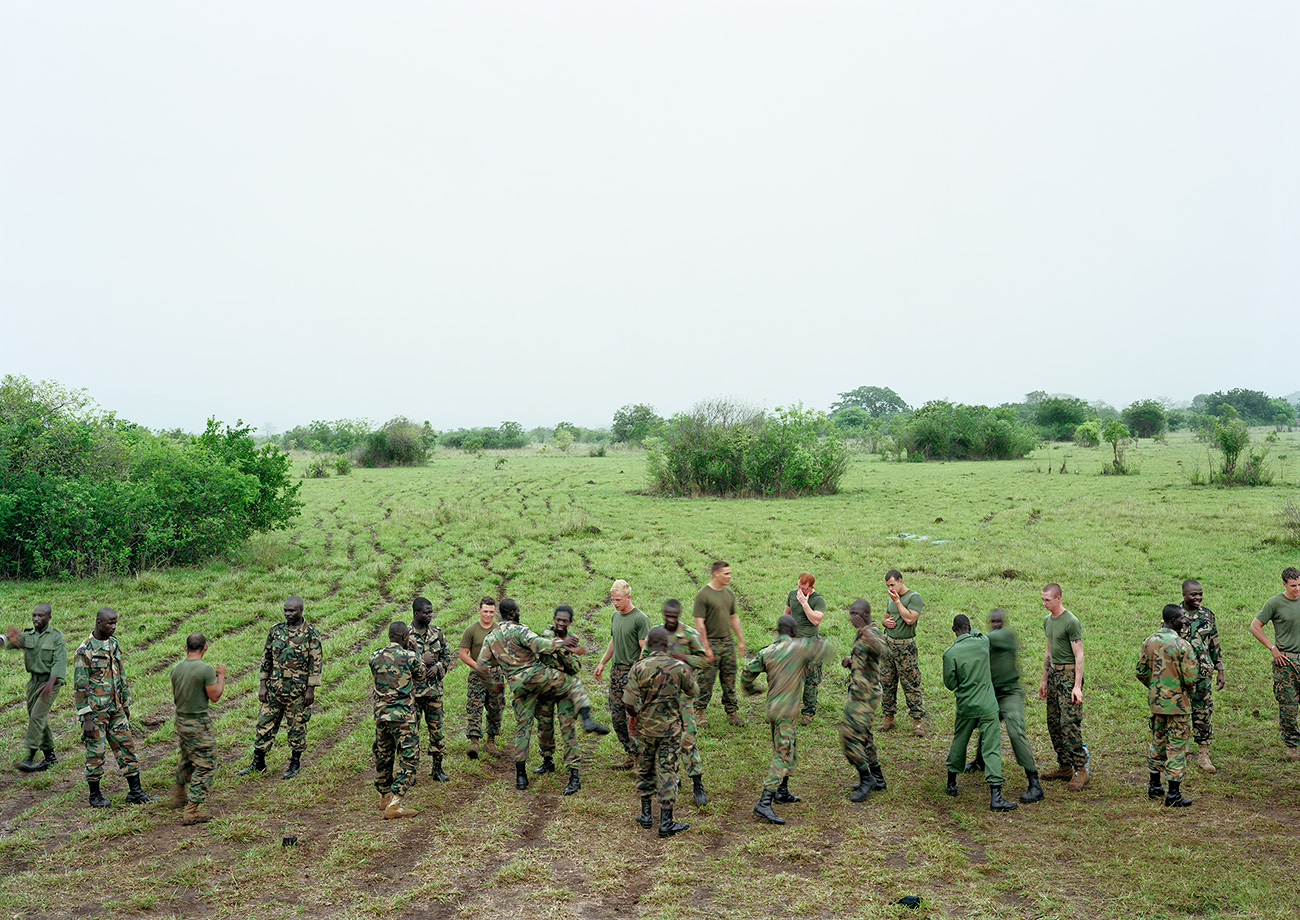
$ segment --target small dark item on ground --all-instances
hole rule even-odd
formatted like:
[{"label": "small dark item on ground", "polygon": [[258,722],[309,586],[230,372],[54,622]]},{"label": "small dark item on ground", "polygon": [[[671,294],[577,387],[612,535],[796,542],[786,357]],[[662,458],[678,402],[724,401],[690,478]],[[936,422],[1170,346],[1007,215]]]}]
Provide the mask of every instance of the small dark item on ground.
[{"label": "small dark item on ground", "polygon": [[295,846],[299,839],[295,836],[285,835],[282,840],[282,847],[288,847]]},{"label": "small dark item on ground", "polygon": [[912,909],[918,908],[922,902],[921,897],[909,895],[899,899],[896,903]]}]

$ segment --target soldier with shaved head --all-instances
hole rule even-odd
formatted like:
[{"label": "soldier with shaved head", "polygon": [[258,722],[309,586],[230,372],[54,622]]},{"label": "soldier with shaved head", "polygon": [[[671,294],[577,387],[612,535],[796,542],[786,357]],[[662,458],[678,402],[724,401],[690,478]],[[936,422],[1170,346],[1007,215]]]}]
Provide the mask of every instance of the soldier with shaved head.
[{"label": "soldier with shaved head", "polygon": [[170,675],[176,712],[175,727],[180,753],[176,771],[173,807],[184,809],[180,824],[190,825],[206,822],[212,816],[203,809],[215,770],[215,738],[209,704],[220,699],[224,690],[226,671],[225,664],[209,665],[203,659],[208,647],[205,635],[193,632],[186,640],[186,658],[172,668]]},{"label": "soldier with shaved head", "polygon": [[[23,772],[41,771],[56,763],[53,737],[47,720],[60,688],[66,677],[67,655],[63,632],[49,626],[53,607],[48,603],[39,603],[32,612],[32,628],[21,630],[12,626],[4,636],[0,636],[0,648],[8,647],[24,650],[24,663],[29,676],[26,692],[28,723],[24,745],[27,755],[17,766]],[[45,754],[39,762],[36,755],[41,752]]]}]

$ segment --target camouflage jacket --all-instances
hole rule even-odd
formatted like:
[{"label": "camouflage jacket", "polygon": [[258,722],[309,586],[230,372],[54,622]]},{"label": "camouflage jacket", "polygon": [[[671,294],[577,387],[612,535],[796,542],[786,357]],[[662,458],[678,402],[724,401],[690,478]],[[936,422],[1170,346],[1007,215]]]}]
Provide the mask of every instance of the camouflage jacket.
[{"label": "camouflage jacket", "polygon": [[121,649],[115,638],[111,637],[102,642],[91,635],[80,644],[74,654],[74,700],[79,716],[89,712],[105,712],[128,709],[131,703],[130,688],[124,674]]},{"label": "camouflage jacket", "polygon": [[426,669],[419,655],[394,642],[373,653],[369,660],[374,682],[375,722],[416,722],[416,716],[413,701],[417,685],[427,677]]},{"label": "camouflage jacket", "polygon": [[411,633],[416,638],[417,651],[422,663],[424,654],[432,653],[435,659],[433,665],[425,665],[426,675],[417,680],[414,696],[421,698],[434,698],[441,697],[443,692],[442,681],[451,665],[451,653],[443,632],[438,626],[430,624],[426,632],[420,632],[412,626]]},{"label": "camouflage jacket", "polygon": [[637,716],[637,732],[639,736],[649,738],[669,738],[678,736],[682,729],[682,707],[698,696],[699,688],[690,666],[670,656],[663,650],[640,659],[631,666],[622,702]]},{"label": "camouflage jacket", "polygon": [[1225,672],[1215,616],[1208,608],[1202,606],[1193,612],[1184,612],[1184,628],[1179,632],[1180,637],[1188,641],[1197,657],[1199,679],[1203,682],[1209,682],[1214,671]]},{"label": "camouflage jacket", "polygon": [[[570,675],[578,675],[579,665],[577,657],[569,650],[557,646],[554,650],[540,654],[540,660],[542,664]],[[552,626],[546,626],[540,635],[545,639],[556,638]]]},{"label": "camouflage jacket", "polygon": [[[667,651],[670,656],[675,654],[687,659],[686,663],[695,671],[699,671],[707,665],[707,658],[698,630],[679,621],[678,631],[670,637],[670,642]],[[642,659],[649,657],[651,653],[643,650]]]},{"label": "camouflage jacket", "polygon": [[880,663],[886,647],[882,636],[876,627],[870,626],[857,631],[850,655],[850,675],[848,683],[848,705],[867,703],[880,698]]},{"label": "camouflage jacket", "polygon": [[544,638],[534,633],[526,626],[520,623],[505,621],[498,625],[485,639],[478,658],[480,664],[500,666],[512,682],[527,669],[541,664],[539,657],[542,653],[551,652],[564,641],[557,638]]},{"label": "camouflage jacket", "polygon": [[742,690],[749,696],[761,692],[754,685],[756,678],[765,672],[768,676],[767,719],[772,722],[797,718],[801,707],[803,683],[808,665],[823,654],[826,647],[825,641],[820,637],[794,638],[781,635],[773,644],[768,646],[749,659],[740,673]]},{"label": "camouflage jacket", "polygon": [[1163,627],[1144,642],[1136,668],[1136,679],[1147,687],[1150,710],[1153,714],[1170,715],[1185,715],[1191,713],[1190,694],[1198,675],[1196,657],[1187,641],[1181,638],[1171,629]]},{"label": "camouflage jacket", "polygon": [[270,629],[266,640],[259,679],[267,682],[270,695],[279,698],[295,698],[303,695],[308,686],[316,687],[321,684],[323,657],[320,635],[314,627],[304,622],[297,630],[292,629],[285,623],[278,623]]}]

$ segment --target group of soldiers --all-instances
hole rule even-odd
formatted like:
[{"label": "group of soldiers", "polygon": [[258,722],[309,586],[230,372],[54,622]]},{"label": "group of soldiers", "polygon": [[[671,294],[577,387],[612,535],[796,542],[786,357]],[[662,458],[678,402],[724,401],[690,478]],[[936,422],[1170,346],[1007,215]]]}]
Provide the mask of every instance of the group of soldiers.
[{"label": "group of soldiers", "polygon": [[[765,675],[773,757],[753,814],[770,823],[785,823],[774,807],[801,801],[788,787],[797,765],[797,726],[811,721],[830,645],[819,633],[827,607],[811,573],[801,574],[776,625],[777,641],[748,657],[727,562],[718,561],[694,601],[693,626],[683,621],[680,601],[666,600],[658,627],[632,603],[627,581],[613,582],[610,640],[593,674],[598,681],[609,664],[609,711],[625,756],[614,767],[634,770],[641,802],[637,823],[654,828],[653,799],[660,800],[659,835],[667,838],[689,827],[673,818],[683,760],[697,808],[708,802],[698,738],[716,682],[728,722],[742,726],[735,684],[746,694],[760,694],[758,680]],[[943,684],[957,696],[954,732],[947,760],[947,793],[958,796],[957,775],[983,770],[993,812],[1013,811],[1018,805],[1002,797],[1001,724],[1005,724],[1016,761],[1027,775],[1022,804],[1043,799],[1042,780],[1061,779],[1077,791],[1089,783],[1087,748],[1082,741],[1083,626],[1063,605],[1060,585],[1043,587],[1045,652],[1038,694],[1046,700],[1048,731],[1059,766],[1040,777],[1026,733],[1017,640],[1001,610],[991,611],[986,635],[960,613],[953,618],[954,643],[943,653]],[[558,721],[569,796],[582,788],[576,727],[601,735],[611,730],[594,719],[576,658],[589,652],[570,631],[574,611],[562,604],[539,635],[521,623],[518,602],[485,597],[460,642],[458,657],[468,666],[467,757],[478,758],[486,711],[485,753],[513,757],[518,789],[529,787],[527,763],[534,721],[538,723],[542,760],[534,775],[554,772]],[[1203,605],[1203,587],[1190,578],[1182,585],[1183,601],[1163,608],[1161,628],[1143,643],[1135,677],[1150,691],[1149,795],[1174,808],[1192,804],[1181,789],[1192,740],[1203,771],[1217,771],[1209,756],[1214,691],[1227,686],[1215,615]],[[429,599],[416,597],[410,621],[389,624],[386,645],[373,653],[376,787],[385,819],[417,814],[404,799],[419,770],[421,724],[428,728],[432,780],[446,782],[443,681],[454,661]],[[916,733],[925,734],[925,716],[915,636],[924,600],[890,569],[885,616],[876,624],[868,600],[856,599],[847,610],[855,640],[841,666],[848,671],[847,697],[839,727],[844,756],[857,775],[848,797],[855,803],[887,788],[872,729],[893,730],[899,683]],[[131,695],[115,633],[119,615],[107,606],[97,612],[94,630],[73,652],[74,699],[85,747],[90,806],[110,806],[100,787],[109,747],[128,783],[127,803],[152,802],[142,786],[131,730]],[[299,772],[323,662],[321,636],[304,618],[304,602],[294,595],[284,602],[284,620],[269,631],[262,656],[253,757],[240,775],[261,772],[281,726],[285,725],[290,755],[283,776],[289,780]],[[171,670],[179,755],[172,803],[186,825],[210,820],[204,807],[215,768],[215,742],[209,705],[224,693],[226,668],[206,664],[207,639],[196,632],[186,637],[186,657]],[[26,652],[28,721],[22,772],[38,772],[58,762],[47,718],[68,669],[63,633],[51,626],[52,605],[38,604],[29,630],[9,629],[0,643]],[[1285,757],[1300,761],[1300,569],[1282,570],[1283,592],[1269,599],[1250,624],[1250,633],[1270,651]],[[507,686],[516,720],[512,746],[497,747]],[[979,732],[978,754],[966,764],[967,743]]]}]

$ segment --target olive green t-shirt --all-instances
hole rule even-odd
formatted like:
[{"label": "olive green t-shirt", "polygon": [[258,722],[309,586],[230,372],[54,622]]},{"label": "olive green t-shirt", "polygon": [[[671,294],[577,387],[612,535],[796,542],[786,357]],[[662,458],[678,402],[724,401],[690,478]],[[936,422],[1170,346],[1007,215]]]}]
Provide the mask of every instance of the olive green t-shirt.
[{"label": "olive green t-shirt", "polygon": [[1300,654],[1300,599],[1290,600],[1283,594],[1278,594],[1267,601],[1255,618],[1262,624],[1273,622],[1274,628],[1275,644],[1280,651],[1291,654]]},{"label": "olive green t-shirt", "polygon": [[[788,594],[787,605],[796,624],[796,637],[802,638],[818,636],[819,632],[818,626],[811,623],[802,605],[798,600],[798,589],[794,589]],[[810,608],[824,613],[826,609],[825,600],[815,589],[808,597],[808,603]]]},{"label": "olive green t-shirt", "polygon": [[693,617],[704,621],[706,635],[710,639],[724,639],[732,634],[730,616],[737,611],[735,596],[729,587],[725,586],[721,589],[715,589],[706,584],[697,594],[694,601]]},{"label": "olive green t-shirt", "polygon": [[[881,628],[885,635],[893,639],[914,639],[916,635],[916,623],[910,624],[905,623],[899,614],[898,606],[892,598],[887,602],[886,613],[895,619],[896,625],[892,628]],[[909,588],[899,599],[904,607],[919,614],[923,608],[923,597],[917,592]]]},{"label": "olive green t-shirt", "polygon": [[648,634],[650,626],[648,616],[634,606],[627,613],[613,612],[611,626],[611,634],[613,645],[612,664],[618,666],[629,666],[641,658],[642,649],[640,644]]},{"label": "olive green t-shirt", "polygon": [[483,627],[478,619],[473,622],[464,632],[460,641],[459,647],[468,650],[472,661],[477,661],[485,639],[497,625],[497,620],[489,627]]},{"label": "olive green t-shirt", "polygon": [[200,659],[185,659],[174,666],[170,674],[177,716],[203,716],[209,713],[209,701],[205,688],[216,683],[217,679],[215,669]]},{"label": "olive green t-shirt", "polygon": [[1053,617],[1050,613],[1044,617],[1044,625],[1051,662],[1055,665],[1073,665],[1075,661],[1071,641],[1082,641],[1082,629],[1080,621],[1068,610],[1063,610],[1059,616]]}]

